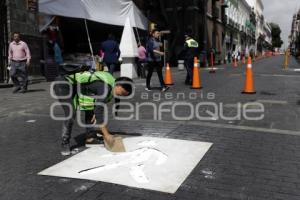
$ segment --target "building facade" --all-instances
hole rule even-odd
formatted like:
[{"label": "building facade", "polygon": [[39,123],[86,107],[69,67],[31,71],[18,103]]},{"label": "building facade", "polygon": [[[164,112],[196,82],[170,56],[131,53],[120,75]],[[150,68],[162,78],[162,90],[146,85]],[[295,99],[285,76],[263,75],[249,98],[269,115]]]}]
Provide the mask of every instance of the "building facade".
[{"label": "building facade", "polygon": [[265,22],[263,14],[264,6],[261,0],[256,0],[254,9],[256,16],[256,43],[255,47],[256,47],[255,51],[256,55],[262,55],[264,47],[264,39],[265,41],[264,32],[264,28]]},{"label": "building facade", "polygon": [[269,23],[267,22],[265,22],[264,29],[265,45],[264,49],[267,50],[271,49],[272,45],[272,36],[271,27]]},{"label": "building facade", "polygon": [[263,51],[266,35],[271,36],[263,16],[263,11],[264,7],[261,0],[256,0],[251,3],[247,2],[250,0],[190,0],[186,1],[172,0],[151,0],[146,2],[141,0],[135,0],[135,2],[144,12],[150,21],[154,22],[159,29],[166,29],[172,31],[168,37],[169,45],[169,58],[178,59],[184,43],[184,32],[189,29],[193,31],[195,38],[200,43],[200,49],[199,56],[204,60],[209,58],[211,52],[214,52],[215,63],[230,62],[232,57],[241,57],[252,52],[252,56],[259,50],[260,54]]},{"label": "building facade", "polygon": [[155,23],[157,28],[161,30],[169,30],[172,32],[165,37],[168,41],[168,56],[174,63],[181,57],[180,53],[182,52],[184,44],[184,34],[189,30],[191,30],[195,39],[199,42],[199,57],[202,62],[206,61],[209,57],[211,51],[213,51],[215,60],[216,63],[222,62],[224,55],[222,55],[223,51],[223,42],[225,37],[224,26],[224,16],[225,10],[224,1],[216,0],[188,0],[184,1],[178,0],[150,0],[146,2],[141,0],[134,0],[137,6],[141,9],[151,22]]},{"label": "building facade", "polygon": [[292,23],[291,32],[289,38],[290,46],[290,50],[293,55],[299,55],[300,49],[300,8],[299,11],[295,14],[294,14]]},{"label": "building facade", "polygon": [[[225,29],[224,16],[226,7],[223,1],[209,0],[207,2],[207,35],[206,40],[207,38],[206,52],[210,53],[214,52],[214,62],[217,63],[221,63],[223,62],[225,58],[225,53],[224,55],[225,50],[223,45],[225,38]],[[208,57],[210,56],[209,54]]]},{"label": "building facade", "polygon": [[225,43],[224,43],[227,56],[226,60],[230,62],[232,57],[237,57],[241,58],[243,56],[248,55],[249,51],[255,44],[255,26],[251,20],[251,16],[252,10],[248,3],[244,0],[225,0],[228,7],[226,10],[226,30]]},{"label": "building facade", "polygon": [[[206,4],[204,3],[208,0],[188,0],[184,1],[178,0],[151,0],[147,1],[141,0],[134,0],[134,2],[143,12],[150,22],[154,23],[156,28],[160,30],[169,30],[171,33],[163,35],[163,39],[167,40],[168,46],[167,50],[168,54],[168,61],[175,63],[178,61],[176,60],[181,58],[181,53],[183,49],[184,41],[184,35],[188,30],[192,31],[195,40],[199,41],[200,51],[202,51],[207,48],[206,35],[206,21],[205,10]],[[148,28],[153,28],[153,26]]]},{"label": "building facade", "polygon": [[255,45],[255,33],[256,29],[254,23],[251,21],[252,9],[248,3],[244,0],[240,0],[239,2],[238,0],[239,13],[238,11],[239,18],[238,22],[240,30],[240,35],[239,46],[243,56],[248,56],[249,53],[251,49],[253,49]]}]

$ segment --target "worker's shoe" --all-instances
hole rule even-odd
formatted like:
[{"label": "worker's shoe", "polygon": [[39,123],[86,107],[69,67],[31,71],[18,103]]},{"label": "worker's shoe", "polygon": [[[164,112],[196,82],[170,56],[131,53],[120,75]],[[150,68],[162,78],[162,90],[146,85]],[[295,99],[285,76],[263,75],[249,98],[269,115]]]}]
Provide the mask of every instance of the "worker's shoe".
[{"label": "worker's shoe", "polygon": [[14,88],[13,92],[14,94],[18,92],[18,91],[22,89],[19,87],[15,87],[17,88]]},{"label": "worker's shoe", "polygon": [[28,90],[24,88],[19,91],[21,93],[26,93],[27,91]]},{"label": "worker's shoe", "polygon": [[63,140],[61,146],[61,155],[63,156],[67,156],[71,155],[71,149],[69,141]]},{"label": "worker's shoe", "polygon": [[85,146],[87,147],[91,147],[95,146],[102,145],[104,144],[103,139],[102,137],[96,137],[94,138],[87,138],[85,142]]}]

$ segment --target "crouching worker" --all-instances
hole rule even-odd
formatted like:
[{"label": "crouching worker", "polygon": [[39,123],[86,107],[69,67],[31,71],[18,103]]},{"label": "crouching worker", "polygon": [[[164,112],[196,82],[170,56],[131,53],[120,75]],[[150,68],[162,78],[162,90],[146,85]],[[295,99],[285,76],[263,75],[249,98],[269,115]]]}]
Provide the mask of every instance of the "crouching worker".
[{"label": "crouching worker", "polygon": [[[110,134],[107,128],[105,118],[108,113],[104,113],[104,105],[108,103],[116,96],[118,97],[131,95],[133,89],[132,87],[133,83],[132,79],[126,77],[122,77],[115,79],[110,73],[97,71],[97,72],[84,71],[60,76],[59,81],[66,82],[66,84],[55,84],[54,90],[57,97],[62,96],[59,99],[67,119],[63,122],[62,135],[62,147],[61,154],[65,156],[71,154],[70,143],[72,128],[76,115],[76,109],[85,112],[86,139],[85,144],[95,144],[96,137],[96,133],[100,133],[102,134],[105,145],[109,145],[113,144],[115,139],[113,135]],[[67,96],[70,98],[63,98]]]}]

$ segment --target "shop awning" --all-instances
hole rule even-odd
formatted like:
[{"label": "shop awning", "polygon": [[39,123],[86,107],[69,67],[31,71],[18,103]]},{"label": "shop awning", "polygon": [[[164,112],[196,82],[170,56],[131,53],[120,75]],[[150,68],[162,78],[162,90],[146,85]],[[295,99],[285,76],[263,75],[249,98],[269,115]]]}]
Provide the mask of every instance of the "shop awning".
[{"label": "shop awning", "polygon": [[116,25],[120,26],[124,26],[126,20],[129,16],[131,25],[144,30],[148,30],[148,21],[147,19],[133,2],[132,0],[39,0],[39,12],[44,14],[75,18],[85,19],[106,24]]}]

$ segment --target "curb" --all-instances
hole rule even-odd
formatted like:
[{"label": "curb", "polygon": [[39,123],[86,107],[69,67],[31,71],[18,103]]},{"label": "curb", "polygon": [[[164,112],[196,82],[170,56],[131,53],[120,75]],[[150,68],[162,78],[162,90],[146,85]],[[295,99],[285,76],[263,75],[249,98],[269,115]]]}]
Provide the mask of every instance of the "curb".
[{"label": "curb", "polygon": [[0,83],[0,88],[9,88],[13,87],[13,84],[5,83]]}]

